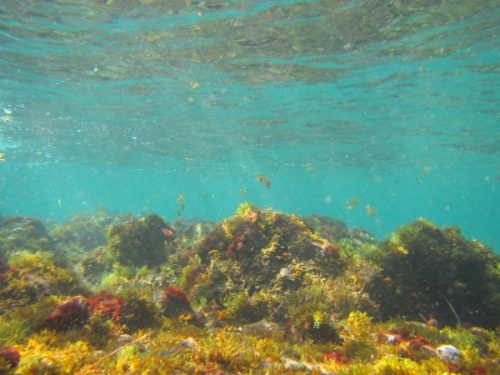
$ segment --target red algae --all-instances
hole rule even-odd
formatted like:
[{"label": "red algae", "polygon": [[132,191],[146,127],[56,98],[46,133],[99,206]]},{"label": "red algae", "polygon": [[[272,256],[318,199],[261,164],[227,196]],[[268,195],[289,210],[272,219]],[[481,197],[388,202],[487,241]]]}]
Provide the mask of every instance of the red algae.
[{"label": "red algae", "polygon": [[57,306],[49,315],[46,321],[48,327],[57,331],[61,331],[66,330],[74,326],[82,326],[88,320],[90,315],[87,300],[81,296],[76,296]]},{"label": "red algae", "polygon": [[185,292],[181,289],[177,287],[173,286],[169,286],[163,290],[163,295],[160,302],[163,309],[164,315],[171,318],[176,318],[183,314],[192,314],[193,312],[189,298]]},{"label": "red algae", "polygon": [[117,321],[121,320],[122,301],[112,293],[107,291],[102,291],[97,295],[86,300],[89,306],[89,311],[92,313],[99,313],[104,314]]},{"label": "red algae", "polygon": [[190,304],[189,298],[185,292],[181,289],[175,286],[170,286],[164,289],[164,294],[167,299],[171,300],[175,300],[180,303],[189,304]]},{"label": "red algae", "polygon": [[11,346],[7,346],[3,347],[0,347],[0,373],[2,373],[2,365],[8,368],[15,368],[17,367],[19,363],[21,358],[19,350]]},{"label": "red algae", "polygon": [[347,355],[341,350],[339,349],[335,349],[335,350],[331,352],[327,352],[323,353],[323,356],[328,359],[338,364],[347,364],[351,363],[351,358]]}]

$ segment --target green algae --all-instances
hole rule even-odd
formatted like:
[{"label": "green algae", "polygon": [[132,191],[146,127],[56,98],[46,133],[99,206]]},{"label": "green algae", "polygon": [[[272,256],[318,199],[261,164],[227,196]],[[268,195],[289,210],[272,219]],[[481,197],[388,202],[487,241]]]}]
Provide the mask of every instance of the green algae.
[{"label": "green algae", "polygon": [[165,243],[169,236],[166,236],[163,231],[171,229],[164,220],[157,215],[153,214],[139,220],[131,219],[122,224],[112,225],[108,230],[109,241],[105,249],[110,253],[111,257],[121,264],[140,267],[146,265],[151,267],[162,263],[166,257]]},{"label": "green algae", "polygon": [[500,323],[500,273],[498,269],[500,258],[478,241],[467,241],[456,227],[448,227],[443,230],[422,218],[400,228],[376,250],[366,255],[381,268],[383,277],[371,290],[372,295],[381,305],[380,311],[383,319],[394,316],[394,312],[416,320],[423,316],[427,318],[433,317],[442,325],[455,325],[466,324],[495,327]]}]

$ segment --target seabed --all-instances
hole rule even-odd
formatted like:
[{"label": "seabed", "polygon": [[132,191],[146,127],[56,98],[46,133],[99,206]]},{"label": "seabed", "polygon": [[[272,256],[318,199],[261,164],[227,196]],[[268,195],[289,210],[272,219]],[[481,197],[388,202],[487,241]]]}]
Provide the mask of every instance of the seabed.
[{"label": "seabed", "polygon": [[422,218],[397,228],[392,236],[382,241],[360,228],[349,228],[341,221],[322,216],[299,217],[243,203],[233,216],[219,222],[168,221],[155,214],[141,218],[102,211],[91,214],[78,214],[60,226],[29,217],[10,216],[0,220],[0,374],[445,374],[500,374],[500,257],[482,243],[464,238],[457,227],[440,228]]}]

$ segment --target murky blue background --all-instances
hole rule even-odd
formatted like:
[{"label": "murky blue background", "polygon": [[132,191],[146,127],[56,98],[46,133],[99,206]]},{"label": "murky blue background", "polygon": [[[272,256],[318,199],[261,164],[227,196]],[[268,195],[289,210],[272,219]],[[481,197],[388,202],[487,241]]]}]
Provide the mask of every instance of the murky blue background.
[{"label": "murky blue background", "polygon": [[[182,216],[216,220],[232,215],[238,204],[245,201],[299,215],[322,214],[343,220],[350,226],[362,226],[382,238],[403,224],[422,216],[440,225],[459,225],[465,235],[500,248],[499,213],[500,164],[499,65],[500,6],[497,1],[262,1],[89,1],[6,1],[0,4],[0,154],[0,215],[32,215],[60,221],[77,212],[90,212],[102,208],[138,215],[155,211],[172,221],[178,217],[180,195],[184,201]],[[255,179],[258,174],[271,179],[269,190]],[[357,197],[359,204],[348,210],[347,203]]]}]

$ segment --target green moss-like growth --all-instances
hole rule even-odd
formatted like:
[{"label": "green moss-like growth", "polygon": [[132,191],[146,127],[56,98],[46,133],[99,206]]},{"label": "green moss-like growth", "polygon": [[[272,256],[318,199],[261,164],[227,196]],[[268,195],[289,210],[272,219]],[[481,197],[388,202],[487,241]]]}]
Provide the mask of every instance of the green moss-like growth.
[{"label": "green moss-like growth", "polygon": [[374,288],[370,288],[370,293],[380,304],[380,313],[383,319],[399,314],[415,320],[434,318],[439,325],[456,325],[460,322],[489,327],[496,327],[500,322],[500,258],[480,243],[466,240],[457,227],[448,227],[442,230],[426,220],[420,219],[407,225],[400,227],[391,238],[384,242],[379,251],[370,252],[369,257],[382,268],[383,277]]},{"label": "green moss-like growth", "polygon": [[124,223],[111,226],[108,232],[109,241],[105,248],[111,255],[113,259],[123,265],[129,265],[139,267],[146,265],[149,267],[157,266],[166,260],[165,242],[173,240],[173,232],[169,225],[160,217],[155,213],[139,220],[132,219]]}]

